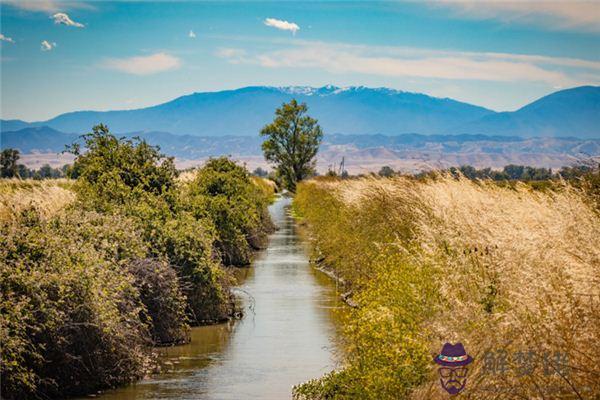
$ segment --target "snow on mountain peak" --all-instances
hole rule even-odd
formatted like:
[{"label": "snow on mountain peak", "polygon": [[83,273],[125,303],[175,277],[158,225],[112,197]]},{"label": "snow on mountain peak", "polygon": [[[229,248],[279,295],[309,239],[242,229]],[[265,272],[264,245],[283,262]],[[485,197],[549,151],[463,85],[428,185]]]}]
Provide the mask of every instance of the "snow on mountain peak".
[{"label": "snow on mountain peak", "polygon": [[275,87],[274,89],[287,94],[292,94],[310,96],[322,96],[335,95],[347,92],[352,92],[371,91],[391,95],[395,95],[405,93],[404,91],[382,87],[376,88],[371,88],[364,86],[352,86],[340,87],[330,84],[321,87],[303,86],[289,86]]}]

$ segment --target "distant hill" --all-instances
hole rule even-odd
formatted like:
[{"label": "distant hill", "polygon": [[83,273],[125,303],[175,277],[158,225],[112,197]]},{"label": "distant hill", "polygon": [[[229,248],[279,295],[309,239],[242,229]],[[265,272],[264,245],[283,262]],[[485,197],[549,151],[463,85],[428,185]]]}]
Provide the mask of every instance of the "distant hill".
[{"label": "distant hill", "polygon": [[514,112],[497,112],[462,102],[384,88],[344,87],[327,86],[319,88],[303,87],[267,87],[259,86],[216,92],[196,93],[178,98],[166,103],[143,109],[99,112],[95,111],[77,111],[60,115],[47,121],[29,123],[18,120],[1,121],[2,132],[15,131],[25,128],[45,126],[62,132],[75,133],[87,133],[92,126],[101,122],[108,125],[111,131],[121,134],[129,132],[167,132],[171,134],[208,137],[241,136],[256,137],[263,126],[272,120],[275,108],[294,98],[309,105],[309,115],[316,117],[326,133],[363,135],[378,134],[393,136],[408,134],[433,135],[453,135],[462,134],[496,136],[541,137],[576,137],[585,139],[600,138],[600,87],[586,86],[559,91],[544,97]]},{"label": "distant hill", "polygon": [[112,131],[121,133],[135,131],[159,131],[200,136],[220,136],[224,135],[255,136],[266,123],[272,120],[275,108],[294,98],[309,105],[311,115],[317,118],[327,133],[364,134],[378,133],[387,134],[398,134],[416,132],[422,134],[432,134],[446,132],[449,127],[459,126],[493,113],[491,110],[449,99],[441,99],[422,94],[410,93],[384,88],[373,89],[362,87],[339,88],[330,85],[320,88],[300,87],[252,87],[218,92],[196,93],[178,98],[172,101],[145,109],[101,112],[89,111],[79,111],[63,114],[47,121],[32,123],[37,126],[43,125],[65,132],[87,132],[94,125],[101,122],[108,125]]},{"label": "distant hill", "polygon": [[600,87],[590,86],[585,86],[576,88],[559,91],[544,97],[514,112],[504,112],[486,115],[479,120],[468,123],[454,132],[456,133],[479,133],[491,135],[508,135],[528,137],[535,136],[571,136],[581,138],[600,138]]},{"label": "distant hill", "polygon": [[26,128],[35,125],[24,121],[15,119],[16,120],[0,120],[0,131],[3,132],[14,131]]},{"label": "distant hill", "polygon": [[72,143],[77,140],[79,135],[60,132],[47,126],[30,127],[14,131],[2,132],[0,138],[1,149],[10,148],[18,149],[22,153],[57,153],[65,150],[65,146]]},{"label": "distant hill", "polygon": [[[262,140],[258,135],[243,137],[236,136],[204,137],[185,135],[176,135],[164,132],[131,132],[119,135],[126,137],[139,137],[154,145],[158,145],[164,154],[189,159],[198,159],[213,156],[234,154],[239,155],[262,155],[260,147]],[[66,146],[76,142],[81,143],[80,135],[61,132],[46,126],[40,127],[31,127],[14,131],[0,133],[0,140],[1,148],[14,148],[25,154],[30,153],[58,153],[64,151]]]}]

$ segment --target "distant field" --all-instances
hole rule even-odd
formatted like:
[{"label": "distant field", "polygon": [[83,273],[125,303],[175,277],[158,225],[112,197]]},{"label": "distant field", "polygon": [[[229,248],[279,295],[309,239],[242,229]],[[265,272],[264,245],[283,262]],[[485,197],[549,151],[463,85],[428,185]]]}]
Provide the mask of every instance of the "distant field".
[{"label": "distant field", "polygon": [[30,153],[28,154],[21,154],[20,156],[19,163],[23,164],[27,167],[31,169],[38,169],[44,165],[47,164],[54,168],[59,168],[66,164],[72,164],[75,158],[72,154],[54,153]]},{"label": "distant field", "polygon": [[[450,153],[434,150],[425,151],[409,150],[392,150],[382,147],[361,149],[347,146],[331,146],[320,153],[317,158],[317,170],[320,174],[324,174],[331,168],[337,168],[344,157],[345,169],[353,175],[379,171],[383,166],[391,166],[394,170],[410,173],[448,168],[452,166],[470,165],[480,168],[490,167],[494,169],[500,169],[507,165],[512,164],[558,169],[564,166],[571,166],[586,158],[582,155],[563,153],[519,153],[515,152],[501,153],[488,153],[479,151]],[[74,160],[71,155],[56,153],[35,153],[21,155],[20,162],[32,169],[38,169],[46,163],[55,168],[70,163]],[[232,158],[244,164],[251,171],[257,168],[270,169],[262,155],[244,156],[233,155]],[[176,167],[182,169],[197,167],[203,165],[208,158],[191,159],[175,157]]]},{"label": "distant field", "polygon": [[[344,159],[346,170],[351,174],[376,172],[384,166],[408,173],[420,172],[425,170],[444,169],[452,166],[471,165],[480,168],[501,168],[509,164],[525,165],[557,169],[564,166],[570,166],[583,159],[600,156],[600,139],[581,139],[569,137],[556,138],[550,137],[525,138],[478,135],[430,135],[408,134],[392,135],[366,134],[362,135],[326,134],[317,157],[317,169],[319,173],[324,173]],[[164,132],[125,133],[127,137],[138,136],[152,144],[159,146],[162,152],[175,157],[178,168],[184,169],[201,165],[210,157],[228,155],[239,161],[246,163],[250,171],[258,167],[269,168],[262,155],[260,136],[204,136],[176,135]],[[62,152],[67,145],[78,139],[76,134],[67,134],[44,127],[2,133],[2,148],[17,148],[22,154],[22,163],[35,170],[45,164],[58,167],[73,161],[73,155]]]}]

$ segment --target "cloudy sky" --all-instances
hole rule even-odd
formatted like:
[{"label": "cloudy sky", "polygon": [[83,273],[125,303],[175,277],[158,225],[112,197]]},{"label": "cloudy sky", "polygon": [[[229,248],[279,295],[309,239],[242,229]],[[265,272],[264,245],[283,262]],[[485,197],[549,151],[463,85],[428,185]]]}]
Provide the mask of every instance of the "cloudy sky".
[{"label": "cloudy sky", "polygon": [[1,118],[6,119],[43,120],[68,111],[136,108],[157,104],[191,92],[224,90],[253,85],[287,86],[292,85],[382,86],[441,97],[449,97],[501,111],[516,109],[535,99],[559,89],[589,84],[600,85],[600,1],[523,2],[481,1],[384,2],[230,2],[171,1],[103,2],[1,0]]}]

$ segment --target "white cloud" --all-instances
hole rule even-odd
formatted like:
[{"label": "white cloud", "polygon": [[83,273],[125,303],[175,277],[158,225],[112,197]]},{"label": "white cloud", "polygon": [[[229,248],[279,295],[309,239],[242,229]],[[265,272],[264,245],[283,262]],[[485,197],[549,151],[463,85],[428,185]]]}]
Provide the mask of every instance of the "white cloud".
[{"label": "white cloud", "polygon": [[550,29],[577,30],[600,32],[600,2],[593,0],[582,1],[578,0],[549,1],[545,0],[521,1],[475,0],[458,1],[450,0],[435,0],[432,4],[455,10],[458,16],[480,19],[498,19],[504,22],[532,24]]},{"label": "white cloud", "polygon": [[188,37],[191,38],[196,38],[196,35],[193,30],[190,30],[188,34]]},{"label": "white cloud", "polygon": [[164,52],[160,52],[147,56],[141,56],[126,58],[105,60],[107,61],[103,64],[107,68],[135,75],[149,75],[179,68],[181,65],[181,60],[178,58]]},{"label": "white cloud", "polygon": [[5,41],[11,43],[15,43],[13,39],[9,37],[5,36],[5,35],[0,33],[0,41]]},{"label": "white cloud", "polygon": [[234,64],[256,64],[256,60],[248,57],[246,51],[242,49],[232,48],[220,48],[216,51],[216,55],[221,58],[227,59],[229,63]]},{"label": "white cloud", "polygon": [[55,48],[58,45],[54,42],[48,42],[47,40],[43,40],[41,43],[41,47],[40,47],[42,51],[49,51]]},{"label": "white cloud", "polygon": [[55,24],[61,24],[69,26],[73,26],[75,27],[82,28],[85,26],[82,24],[74,21],[65,13],[56,13],[51,17],[54,21]]},{"label": "white cloud", "polygon": [[44,12],[48,13],[62,11],[70,9],[94,9],[95,7],[87,3],[79,1],[69,1],[47,0],[0,0],[5,4],[25,11],[38,12]]},{"label": "white cloud", "polygon": [[24,10],[28,11],[51,12],[57,11],[59,9],[57,1],[47,0],[6,0],[5,3],[14,7]]},{"label": "white cloud", "polygon": [[219,57],[228,59],[231,62],[239,62],[244,60],[246,56],[247,52],[243,49],[229,48],[219,48],[215,54]]},{"label": "white cloud", "polygon": [[269,68],[316,68],[339,74],[355,73],[378,76],[490,81],[501,82],[541,82],[553,85],[570,86],[600,82],[600,62],[580,59],[515,54],[466,52],[433,50],[404,47],[366,46],[332,43],[302,41],[289,48],[249,55],[240,49],[222,49],[217,52],[218,56],[228,59],[232,63],[256,64]]},{"label": "white cloud", "polygon": [[280,20],[272,18],[266,18],[264,22],[265,25],[268,26],[273,27],[277,29],[291,31],[295,36],[295,34],[300,28],[296,23],[290,22],[284,20]]}]

